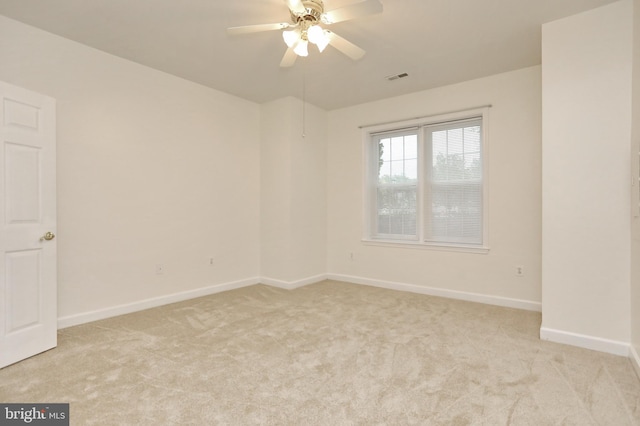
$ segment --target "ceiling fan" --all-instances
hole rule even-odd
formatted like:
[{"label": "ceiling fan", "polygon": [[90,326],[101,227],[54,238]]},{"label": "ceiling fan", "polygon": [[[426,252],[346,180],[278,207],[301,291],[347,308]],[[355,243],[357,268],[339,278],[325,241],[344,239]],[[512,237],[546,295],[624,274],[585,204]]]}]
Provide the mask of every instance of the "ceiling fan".
[{"label": "ceiling fan", "polygon": [[280,64],[281,67],[289,67],[294,65],[297,56],[308,56],[308,43],[315,44],[321,53],[329,44],[353,60],[358,60],[365,54],[364,50],[329,30],[322,28],[320,24],[329,25],[344,21],[382,12],[383,7],[379,0],[365,0],[325,12],[323,0],[283,0],[290,10],[291,22],[253,25],[233,27],[227,29],[228,34],[233,35],[275,30],[282,30],[284,40],[288,47]]}]

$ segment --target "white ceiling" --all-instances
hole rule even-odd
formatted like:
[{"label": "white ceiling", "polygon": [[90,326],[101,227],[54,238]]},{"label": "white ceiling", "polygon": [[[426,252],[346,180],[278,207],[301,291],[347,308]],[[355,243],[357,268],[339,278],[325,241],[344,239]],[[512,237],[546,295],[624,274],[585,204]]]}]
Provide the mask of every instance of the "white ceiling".
[{"label": "white ceiling", "polygon": [[[541,24],[609,3],[616,0],[383,0],[384,13],[332,25],[331,30],[365,49],[367,53],[360,61],[353,61],[329,46],[322,54],[310,46],[309,58],[299,58],[293,68],[280,68],[279,63],[286,48],[279,31],[233,36],[226,35],[226,27],[289,21],[289,11],[282,0],[0,0],[0,14],[110,53],[258,103],[288,96],[303,98],[303,79],[306,101],[328,110],[454,83],[539,64],[541,60]],[[325,0],[326,11],[360,0]],[[385,76],[407,72],[410,77],[388,82]]]}]

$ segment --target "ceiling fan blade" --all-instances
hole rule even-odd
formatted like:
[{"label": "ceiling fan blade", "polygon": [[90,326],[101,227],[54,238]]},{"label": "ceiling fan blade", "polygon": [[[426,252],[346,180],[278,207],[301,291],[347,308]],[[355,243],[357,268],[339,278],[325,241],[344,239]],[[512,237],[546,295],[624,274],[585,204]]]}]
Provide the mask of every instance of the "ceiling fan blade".
[{"label": "ceiling fan blade", "polygon": [[359,60],[364,56],[366,52],[362,49],[354,44],[332,32],[328,31],[330,42],[329,44],[347,56],[354,60]]},{"label": "ceiling fan blade", "polygon": [[297,58],[297,54],[295,53],[293,48],[288,48],[284,55],[280,64],[280,67],[289,67],[293,66]]},{"label": "ceiling fan blade", "polygon": [[251,33],[267,31],[276,30],[280,30],[285,29],[290,27],[291,25],[287,23],[274,23],[270,24],[264,24],[244,26],[233,27],[227,28],[227,33],[230,35],[246,34]]},{"label": "ceiling fan blade", "polygon": [[357,18],[368,15],[379,13],[383,11],[383,6],[379,0],[366,0],[352,4],[339,8],[325,12],[322,16],[322,21],[326,24],[330,24]]},{"label": "ceiling fan blade", "polygon": [[285,0],[285,4],[286,3],[288,8],[294,13],[299,14],[303,14],[307,11],[306,10],[301,0]]}]

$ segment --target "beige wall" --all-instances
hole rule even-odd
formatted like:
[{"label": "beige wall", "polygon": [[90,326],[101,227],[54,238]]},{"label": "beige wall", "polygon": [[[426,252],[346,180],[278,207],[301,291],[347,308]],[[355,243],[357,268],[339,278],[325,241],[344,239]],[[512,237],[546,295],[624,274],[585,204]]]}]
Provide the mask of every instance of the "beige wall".
[{"label": "beige wall", "polygon": [[588,346],[622,354],[628,351],[631,319],[629,305],[631,260],[630,245],[630,166],[629,161],[631,118],[632,23],[631,0],[625,0],[604,7],[543,25],[543,73],[542,86],[543,108],[543,201],[542,294],[543,320],[541,334],[553,340]]},{"label": "beige wall", "polygon": [[[54,97],[57,101],[58,133],[58,250],[59,316],[66,318],[149,299],[259,276],[259,106],[255,104],[136,64],[27,26],[0,16],[0,80]],[[155,275],[155,264],[164,264],[164,275]],[[214,266],[209,265],[209,257],[214,257]]]},{"label": "beige wall", "polygon": [[[539,308],[540,297],[541,203],[541,106],[540,67],[536,66],[463,83],[329,112],[328,155],[328,269],[330,274],[354,281],[398,285],[415,290],[477,300],[496,302],[496,297],[524,301],[529,308]],[[492,103],[489,115],[489,177],[489,254],[478,254],[367,245],[361,241],[363,234],[363,132],[359,126],[477,107]],[[515,265],[524,265],[525,277],[515,277]],[[490,296],[489,300],[475,297],[474,295]]]},{"label": "beige wall", "polygon": [[[640,376],[640,187],[640,181],[632,187],[632,235],[631,264],[632,268],[631,275],[631,340],[634,351],[635,365]],[[633,74],[633,94],[632,127],[631,164],[634,178],[640,177],[640,0],[634,0],[634,6]]]}]

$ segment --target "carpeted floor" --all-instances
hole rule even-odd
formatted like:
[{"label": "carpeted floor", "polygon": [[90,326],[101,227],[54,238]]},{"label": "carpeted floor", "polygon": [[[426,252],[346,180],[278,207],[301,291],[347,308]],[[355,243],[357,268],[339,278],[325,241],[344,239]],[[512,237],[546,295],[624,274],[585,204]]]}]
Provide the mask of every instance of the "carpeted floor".
[{"label": "carpeted floor", "polygon": [[66,329],[60,331],[58,348],[0,370],[0,402],[70,402],[72,425],[431,425],[640,425],[640,382],[628,359],[538,340],[541,314],[329,281],[289,291],[259,285]]}]

